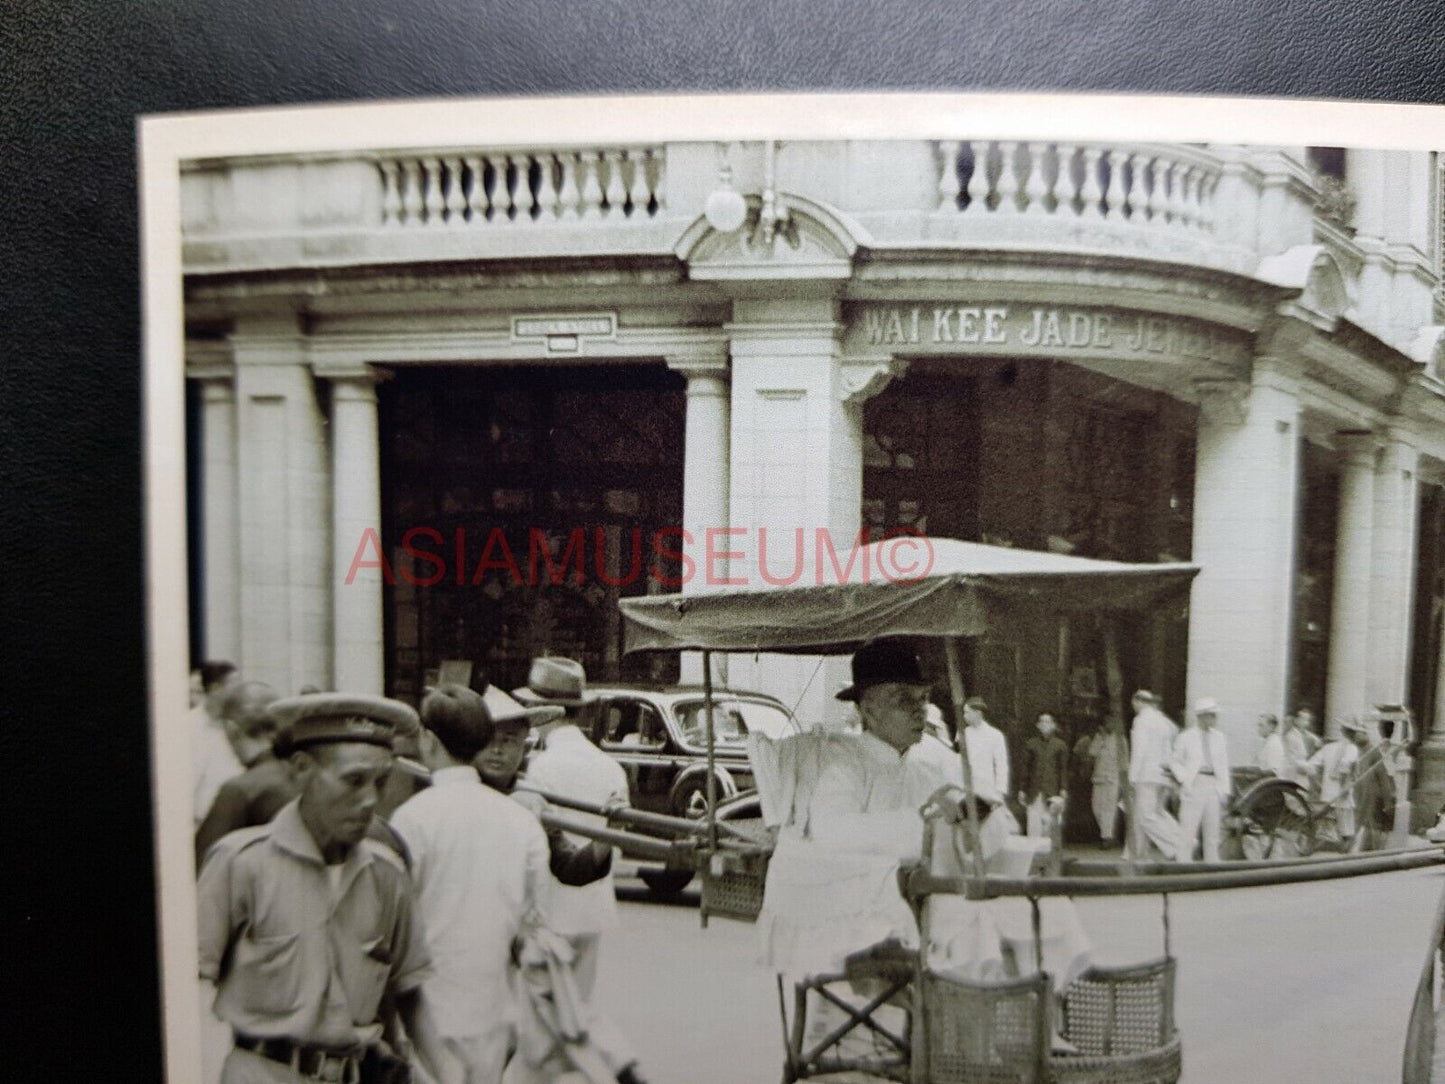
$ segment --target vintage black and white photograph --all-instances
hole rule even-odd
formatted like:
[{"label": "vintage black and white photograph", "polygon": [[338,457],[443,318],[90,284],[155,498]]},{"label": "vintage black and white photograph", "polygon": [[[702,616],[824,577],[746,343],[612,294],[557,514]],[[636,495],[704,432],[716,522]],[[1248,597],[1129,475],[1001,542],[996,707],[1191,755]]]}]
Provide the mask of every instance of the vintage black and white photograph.
[{"label": "vintage black and white photograph", "polygon": [[152,118],[142,124],[155,772],[170,1079],[203,1083],[746,1084],[777,1081],[1112,1084],[1445,1081],[1438,960],[1445,917],[1445,109],[1257,101],[875,95],[442,102]]}]

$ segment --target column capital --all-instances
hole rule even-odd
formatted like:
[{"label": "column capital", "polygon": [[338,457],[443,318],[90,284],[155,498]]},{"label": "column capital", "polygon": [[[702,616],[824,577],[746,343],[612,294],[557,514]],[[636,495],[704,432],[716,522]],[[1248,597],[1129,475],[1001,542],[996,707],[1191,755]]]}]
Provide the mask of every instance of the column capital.
[{"label": "column capital", "polygon": [[234,364],[229,342],[209,340],[194,341],[185,342],[184,352],[185,374],[187,378],[202,382],[208,388],[216,384],[230,384],[234,379]]},{"label": "column capital", "polygon": [[333,397],[361,401],[375,401],[375,385],[389,378],[391,374],[385,369],[354,359],[329,359],[322,361],[312,361],[312,373],[318,378],[327,380],[330,384]]},{"label": "column capital", "polygon": [[909,363],[890,354],[858,356],[844,356],[839,359],[839,378],[838,398],[846,404],[860,404],[883,391],[894,378],[904,375]]},{"label": "column capital", "polygon": [[1199,400],[1201,413],[1206,421],[1215,425],[1243,425],[1248,418],[1248,400],[1250,385],[1243,380],[1235,379],[1198,378],[1193,381],[1194,390]]},{"label": "column capital", "polygon": [[722,394],[730,373],[730,364],[726,352],[721,353],[670,355],[664,358],[668,368],[682,374],[687,379],[687,394]]},{"label": "column capital", "polygon": [[1335,444],[1345,463],[1373,470],[1378,452],[1382,445],[1381,437],[1374,430],[1366,429],[1338,430],[1335,435]]}]

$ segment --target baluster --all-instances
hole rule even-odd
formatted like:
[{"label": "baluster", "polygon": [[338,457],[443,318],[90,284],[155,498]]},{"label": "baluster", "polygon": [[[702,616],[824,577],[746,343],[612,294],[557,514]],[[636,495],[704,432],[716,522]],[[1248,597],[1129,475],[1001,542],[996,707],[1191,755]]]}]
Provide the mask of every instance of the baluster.
[{"label": "baluster", "polygon": [[576,152],[563,152],[559,157],[562,169],[561,184],[558,192],[559,218],[569,220],[577,218],[580,195],[577,175],[579,156]]},{"label": "baluster", "polygon": [[1052,188],[1045,173],[1048,144],[1042,143],[1026,144],[1029,161],[1029,171],[1026,182],[1027,205],[1025,209],[1026,213],[1034,215],[1046,214],[1048,210],[1046,204]]},{"label": "baluster", "polygon": [[538,216],[539,220],[551,220],[557,217],[558,194],[556,173],[556,156],[550,153],[543,153],[535,156],[539,167],[539,179],[535,202],[539,212]]},{"label": "baluster", "polygon": [[[533,208],[537,206],[531,185],[532,157],[526,154],[511,155],[515,176],[512,194],[512,203],[515,208],[514,220],[518,222],[531,221]],[[549,173],[544,166],[541,172]],[[542,185],[539,181],[539,191]]]},{"label": "baluster", "polygon": [[1102,149],[1093,145],[1087,145],[1082,149],[1083,161],[1083,171],[1080,192],[1082,216],[1088,218],[1102,217],[1101,203],[1103,194],[1100,177],[1100,161]]},{"label": "baluster", "polygon": [[1207,233],[1212,233],[1214,224],[1214,194],[1218,179],[1216,175],[1206,174],[1201,175],[1197,188],[1198,210],[1196,221],[1197,228]]},{"label": "baluster", "polygon": [[607,180],[605,195],[607,208],[606,213],[609,218],[623,218],[626,198],[626,189],[622,179],[621,160],[621,151],[617,149],[608,149],[604,155],[607,166]]},{"label": "baluster", "polygon": [[632,175],[628,198],[630,205],[630,215],[635,218],[648,217],[651,194],[647,173],[647,150],[640,148],[627,150],[627,159],[632,165]]},{"label": "baluster", "polygon": [[1183,202],[1181,190],[1184,167],[1180,161],[1170,163],[1169,171],[1168,210],[1171,224],[1179,226],[1183,210]]},{"label": "baluster", "polygon": [[423,205],[420,164],[417,160],[408,158],[402,163],[404,184],[402,195],[406,226],[421,225]]},{"label": "baluster", "polygon": [[1114,165],[1118,175],[1119,193],[1118,216],[1121,220],[1133,220],[1139,213],[1140,180],[1137,161],[1132,153],[1127,151],[1115,151]]},{"label": "baluster", "polygon": [[997,188],[998,193],[997,214],[1018,214],[1019,180],[1015,161],[1019,145],[1014,141],[1000,142],[1001,165]]},{"label": "baluster", "polygon": [[506,221],[511,204],[509,192],[508,171],[508,161],[505,155],[489,155],[486,160],[486,164],[489,168],[487,182],[485,188],[485,202],[487,218],[491,221]]},{"label": "baluster", "polygon": [[1078,190],[1078,181],[1075,169],[1075,164],[1078,154],[1078,146],[1070,143],[1059,143],[1055,147],[1056,175],[1054,188],[1055,200],[1055,214],[1077,215],[1076,201]]},{"label": "baluster", "polygon": [[460,158],[451,157],[443,161],[447,182],[445,201],[448,225],[462,225],[467,203],[464,188],[463,164]]},{"label": "baluster", "polygon": [[941,159],[939,181],[937,186],[939,199],[937,210],[955,213],[958,209],[958,200],[961,190],[959,175],[959,155],[960,143],[956,141],[940,141],[939,146]]},{"label": "baluster", "polygon": [[484,163],[480,157],[475,155],[464,158],[465,169],[471,183],[466,192],[466,218],[473,223],[481,222],[487,214],[488,196],[484,187],[485,176]]},{"label": "baluster", "polygon": [[382,178],[382,192],[381,209],[383,226],[399,226],[402,209],[398,163],[391,159],[385,159],[378,163]]},{"label": "baluster", "polygon": [[443,214],[445,206],[442,189],[442,168],[439,159],[435,157],[426,157],[422,162],[425,173],[426,186],[425,197],[425,218],[428,225],[435,227],[443,224]]},{"label": "baluster", "polygon": [[1163,195],[1162,164],[1157,157],[1151,157],[1142,163],[1139,174],[1141,185],[1147,179],[1146,191],[1143,204],[1147,221],[1152,224],[1158,222],[1163,212]]},{"label": "baluster", "polygon": [[991,143],[987,141],[971,141],[970,146],[972,152],[973,166],[967,189],[969,200],[968,210],[978,214],[984,214],[988,212],[989,185],[987,175],[988,160]]},{"label": "baluster", "polygon": [[1179,179],[1180,183],[1179,217],[1178,221],[1183,228],[1189,228],[1194,224],[1196,171],[1193,166],[1186,164],[1181,171]]},{"label": "baluster", "polygon": [[583,219],[601,217],[602,188],[600,181],[600,174],[602,157],[600,152],[594,151],[580,153],[579,158],[582,177],[580,214]]},{"label": "baluster", "polygon": [[1104,215],[1122,222],[1125,217],[1125,192],[1123,171],[1127,153],[1114,149],[1108,149],[1103,156],[1108,171],[1108,178],[1104,194]]},{"label": "baluster", "polygon": [[652,184],[652,193],[658,216],[662,213],[666,205],[666,160],[665,151],[658,149],[648,151],[648,158],[654,165],[654,174]]}]

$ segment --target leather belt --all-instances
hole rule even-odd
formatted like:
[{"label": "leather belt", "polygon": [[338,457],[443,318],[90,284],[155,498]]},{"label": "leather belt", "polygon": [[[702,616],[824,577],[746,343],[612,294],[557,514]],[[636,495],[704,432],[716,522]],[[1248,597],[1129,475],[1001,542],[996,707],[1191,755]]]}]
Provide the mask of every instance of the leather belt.
[{"label": "leather belt", "polygon": [[234,1040],[236,1046],[270,1060],[286,1065],[299,1074],[310,1079],[338,1084],[357,1084],[360,1078],[361,1051],[342,1052],[326,1048],[297,1043],[285,1038],[260,1038],[236,1034]]}]

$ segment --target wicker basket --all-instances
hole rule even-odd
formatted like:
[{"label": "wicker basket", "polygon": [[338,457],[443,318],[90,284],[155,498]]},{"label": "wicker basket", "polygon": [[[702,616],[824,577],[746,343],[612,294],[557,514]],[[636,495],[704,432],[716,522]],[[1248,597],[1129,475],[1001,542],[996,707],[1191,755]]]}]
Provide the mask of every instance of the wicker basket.
[{"label": "wicker basket", "polygon": [[930,974],[924,977],[925,1038],[922,1053],[925,1058],[929,1084],[1046,1084],[1047,1072],[1049,986],[1046,974],[997,983],[962,982]]},{"label": "wicker basket", "polygon": [[1174,1022],[1173,1007],[1176,963],[1171,957],[1139,965],[1119,968],[1093,968],[1074,981],[1065,992],[1063,1036],[1080,1049],[1079,1055],[1055,1055],[1050,1058],[1051,1078],[1061,1084],[1174,1084],[1181,1075],[1181,1046]]},{"label": "wicker basket", "polygon": [[728,858],[722,873],[714,873],[707,861],[701,867],[701,905],[707,915],[752,922],[756,920],[762,908],[768,861],[765,856],[743,858]]}]

